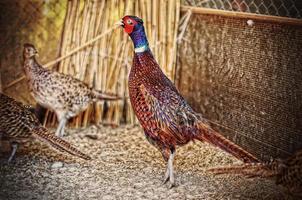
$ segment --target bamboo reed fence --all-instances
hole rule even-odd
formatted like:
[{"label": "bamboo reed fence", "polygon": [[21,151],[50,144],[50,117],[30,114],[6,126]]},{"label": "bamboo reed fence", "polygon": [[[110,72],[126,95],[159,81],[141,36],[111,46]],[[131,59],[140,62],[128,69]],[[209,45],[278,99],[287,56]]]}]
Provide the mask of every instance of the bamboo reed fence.
[{"label": "bamboo reed fence", "polygon": [[[73,0],[68,2],[64,26],[61,38],[60,51],[61,56],[65,55],[100,34],[111,28],[113,24],[125,15],[136,15],[144,19],[145,26],[151,48],[156,58],[167,75],[173,80],[175,75],[176,53],[176,44],[177,32],[180,8],[180,1],[154,0],[155,1],[141,0],[129,0],[95,1],[89,0],[85,1]],[[113,31],[87,47],[78,51],[71,56],[61,61],[56,67],[58,71],[65,74],[69,74],[85,82],[90,86],[102,91],[113,93],[128,97],[127,78],[132,62],[133,48],[129,38],[121,29]],[[76,127],[85,127],[90,123],[100,123],[117,125],[121,122],[125,122],[133,124],[138,122],[132,111],[129,99],[125,98],[126,99],[114,102],[97,102],[92,105],[85,111],[73,119],[70,125]],[[47,111],[44,123],[53,127],[56,122],[56,117],[51,111]]]}]

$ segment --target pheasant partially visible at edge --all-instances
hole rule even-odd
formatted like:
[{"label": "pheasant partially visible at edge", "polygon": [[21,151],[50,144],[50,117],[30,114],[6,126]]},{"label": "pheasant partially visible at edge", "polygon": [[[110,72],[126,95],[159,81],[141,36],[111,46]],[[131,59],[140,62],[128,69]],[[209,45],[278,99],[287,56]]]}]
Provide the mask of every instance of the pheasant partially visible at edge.
[{"label": "pheasant partially visible at edge", "polygon": [[49,70],[44,68],[37,62],[36,57],[37,51],[33,44],[24,44],[23,56],[24,58],[24,67],[26,75],[31,93],[35,100],[41,105],[56,112],[56,115],[58,119],[59,123],[58,127],[56,131],[56,135],[62,137],[64,134],[64,129],[68,119],[77,115],[81,112],[85,110],[92,101],[103,100],[117,100],[122,99],[117,96],[112,94],[107,94],[89,87],[81,81],[69,75],[62,74],[54,71]]},{"label": "pheasant partially visible at edge", "polygon": [[270,178],[275,178],[276,184],[281,185],[287,189],[291,193],[295,195],[298,194],[302,196],[302,150],[299,150],[294,154],[287,159],[281,160],[280,159],[265,163],[249,163],[227,166],[216,167],[208,169],[209,172],[216,174],[237,174],[245,176],[249,178],[255,177]]},{"label": "pheasant partially visible at edge", "polygon": [[129,34],[134,44],[134,52],[133,64],[129,76],[129,93],[132,106],[137,117],[144,130],[145,135],[148,141],[160,150],[164,159],[167,163],[167,169],[164,178],[164,183],[170,180],[170,187],[174,187],[175,183],[173,172],[173,161],[175,154],[176,146],[184,145],[193,140],[198,140],[207,142],[222,149],[223,150],[246,162],[259,162],[257,158],[224,137],[212,129],[201,115],[195,112],[181,95],[173,84],[162,71],[160,67],[153,56],[149,47],[142,20],[135,16],[124,16],[119,24],[123,27],[125,32]]},{"label": "pheasant partially visible at edge", "polygon": [[9,141],[12,147],[12,152],[8,160],[9,163],[13,158],[16,152],[19,143],[22,143],[34,138],[42,141],[50,145],[59,151],[68,153],[75,156],[86,160],[90,160],[90,157],[81,152],[74,147],[66,141],[56,136],[41,125],[39,121],[29,107],[17,101],[12,98],[0,93],[0,139]]}]

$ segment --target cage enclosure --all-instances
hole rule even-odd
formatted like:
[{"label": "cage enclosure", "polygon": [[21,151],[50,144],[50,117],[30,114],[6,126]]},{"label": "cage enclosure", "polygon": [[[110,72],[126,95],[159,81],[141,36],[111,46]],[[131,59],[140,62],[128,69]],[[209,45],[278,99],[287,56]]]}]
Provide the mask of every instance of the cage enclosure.
[{"label": "cage enclosure", "polygon": [[[160,153],[147,142],[131,107],[128,89],[128,75],[132,65],[133,45],[127,34],[113,25],[125,15],[137,15],[143,19],[150,47],[155,58],[166,75],[171,79],[192,108],[208,120],[212,127],[223,135],[263,161],[287,158],[302,147],[302,45],[302,2],[298,0],[171,0],[84,0],[29,0],[25,1],[11,0],[0,1],[0,88],[1,92],[27,104],[37,104],[32,97],[24,74],[22,52],[24,43],[34,43],[39,52],[38,60],[45,67],[61,73],[70,75],[86,83],[89,87],[121,96],[122,100],[93,102],[84,112],[69,120],[66,139],[91,156],[92,160],[88,162],[76,161],[60,154],[50,153],[50,149],[33,141],[19,151],[27,156],[17,156],[16,162],[11,165],[1,164],[5,156],[0,156],[0,199],[41,199],[47,197],[51,199],[111,199],[115,198],[132,199],[198,199],[280,199],[281,192],[274,182],[258,179],[248,180],[241,177],[228,176],[224,178],[215,177],[205,171],[206,168],[224,164],[234,164],[238,162],[234,157],[205,143],[191,143],[177,150],[177,158],[174,163],[179,181],[177,187],[169,190],[160,186],[165,164]],[[52,131],[57,125],[56,116],[52,110],[42,109],[39,105],[39,112],[43,125]]]},{"label": "cage enclosure", "polygon": [[[219,0],[193,1],[167,1],[159,2],[121,1],[117,3],[113,1],[73,1],[61,2],[53,1],[38,3],[34,1],[25,2],[13,1],[3,3],[3,20],[13,18],[13,26],[8,26],[2,21],[2,30],[1,67],[3,91],[21,100],[34,103],[23,80],[18,80],[22,73],[21,45],[28,40],[35,42],[41,51],[40,61],[44,63],[64,55],[100,34],[127,12],[144,17],[148,36],[155,56],[167,75],[174,80],[179,89],[197,111],[201,112],[216,128],[229,138],[264,160],[274,157],[285,157],[302,147],[302,121],[300,111],[302,106],[301,69],[302,57],[300,51],[302,46],[301,5],[298,1],[279,1],[235,0],[223,1]],[[93,123],[107,123],[111,124],[128,123],[137,123],[128,100],[127,77],[131,62],[132,47],[126,36],[117,31],[113,31],[90,45],[73,54],[52,67],[60,72],[72,75],[97,89],[113,92],[126,97],[123,101],[112,103],[96,103],[71,121],[70,126],[81,127]],[[48,126],[54,126],[56,122],[55,115],[46,110],[44,123]],[[24,15],[12,16],[19,13],[20,9]],[[96,12],[101,8],[105,12]],[[20,27],[19,31],[15,32],[16,27]]]}]

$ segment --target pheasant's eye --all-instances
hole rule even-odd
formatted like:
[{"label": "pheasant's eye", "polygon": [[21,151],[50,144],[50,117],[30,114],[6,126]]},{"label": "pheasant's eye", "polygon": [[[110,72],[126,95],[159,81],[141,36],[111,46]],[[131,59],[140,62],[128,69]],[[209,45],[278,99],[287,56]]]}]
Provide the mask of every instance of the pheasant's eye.
[{"label": "pheasant's eye", "polygon": [[132,25],[133,24],[132,20],[128,19],[127,22],[127,24]]}]

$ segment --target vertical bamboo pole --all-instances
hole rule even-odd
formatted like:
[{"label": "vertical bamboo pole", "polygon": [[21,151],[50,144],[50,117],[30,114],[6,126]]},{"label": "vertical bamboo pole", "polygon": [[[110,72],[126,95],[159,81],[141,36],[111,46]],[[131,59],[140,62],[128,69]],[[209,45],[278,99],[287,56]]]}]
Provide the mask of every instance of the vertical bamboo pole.
[{"label": "vertical bamboo pole", "polygon": [[169,1],[167,5],[168,9],[167,7],[167,30],[166,41],[167,39],[166,46],[166,50],[165,54],[167,55],[166,64],[165,62],[166,68],[167,75],[168,73],[170,77],[173,78],[172,73],[171,75],[171,70],[169,65],[173,57],[171,53],[172,53],[174,37],[173,36],[174,31],[173,26],[174,16],[173,15],[174,11],[175,1]]},{"label": "vertical bamboo pole", "polygon": [[[98,85],[98,89],[105,91],[106,87],[106,81],[107,81],[106,77],[108,68],[107,69],[108,63],[108,58],[106,57],[102,57],[99,61],[98,73],[97,74],[99,80]],[[108,7],[110,4],[106,1],[105,0],[104,14],[103,12],[102,19],[102,25],[100,26],[102,30],[106,30],[108,28],[109,24],[108,20],[110,11],[109,11]],[[103,118],[103,113],[104,103],[103,101],[101,102],[97,102],[98,108],[97,106],[96,115],[96,123],[100,123],[101,122]],[[107,50],[108,43],[107,45],[108,36],[103,37],[100,42],[99,52],[101,55],[104,54],[108,54],[108,48]]]},{"label": "vertical bamboo pole", "polygon": [[150,41],[153,41],[149,44],[152,46],[151,49],[154,54],[155,58],[157,56],[157,52],[156,49],[155,44],[157,40],[156,28],[157,20],[156,5],[156,1],[152,1],[151,10],[152,14],[151,12],[151,36],[152,40]]},{"label": "vertical bamboo pole", "polygon": [[172,64],[171,65],[172,70],[173,78],[175,81],[176,72],[176,68],[177,52],[177,42],[178,27],[180,15],[180,0],[177,0],[176,3],[174,11],[175,12],[174,23],[174,34],[173,51],[173,59],[171,61]]},{"label": "vertical bamboo pole", "polygon": [[[75,17],[78,9],[79,1],[71,1],[73,2],[71,10],[70,19],[67,30],[66,44],[65,51],[62,53],[65,54],[71,50],[73,48],[71,39],[73,38],[69,36],[72,35],[74,30],[73,29],[75,21]],[[59,69],[61,73],[67,74],[69,70],[69,64],[71,60],[70,56],[69,58],[65,59],[65,62],[63,62]]]},{"label": "vertical bamboo pole", "polygon": [[152,26],[151,22],[152,18],[152,2],[147,0],[144,0],[144,2],[146,9],[146,19],[145,17],[147,31],[148,39],[149,37],[151,42],[152,40],[152,43],[154,39],[152,35]]},{"label": "vertical bamboo pole", "polygon": [[[158,31],[159,32],[160,32],[161,49],[160,56],[161,54],[160,65],[163,69],[165,73],[166,71],[166,55],[167,57],[165,50],[166,52],[166,33],[167,29],[166,28],[166,24],[167,20],[166,19],[166,15],[167,11],[166,10],[167,2],[166,0],[162,0],[162,2],[160,8],[160,25]],[[168,77],[170,76],[167,73]]]},{"label": "vertical bamboo pole", "polygon": [[[100,41],[99,41],[94,45],[92,61],[92,66],[94,69],[94,76],[91,78],[96,80],[95,81],[93,84],[96,89],[100,89],[100,86],[99,81],[100,83],[99,76],[99,67],[101,67],[100,62],[103,59],[99,59],[100,45]],[[96,9],[98,10],[98,15],[96,20],[95,29],[94,35],[101,33],[101,22],[103,14],[104,7],[105,5],[105,1],[100,1],[102,2],[97,1],[98,4]],[[94,116],[95,120],[94,123],[97,123],[100,119],[100,114],[99,112],[100,108],[99,102],[97,102],[93,104],[94,110]]]},{"label": "vertical bamboo pole", "polygon": [[[76,19],[73,37],[74,43],[73,41],[74,46],[79,46],[81,45],[80,38],[81,40],[81,35],[80,31],[81,31],[82,20],[82,16],[83,6],[85,5],[84,2],[80,2],[77,11]],[[81,57],[79,52],[72,56],[73,59],[74,71],[73,75],[78,78],[80,73],[80,63]]]}]

